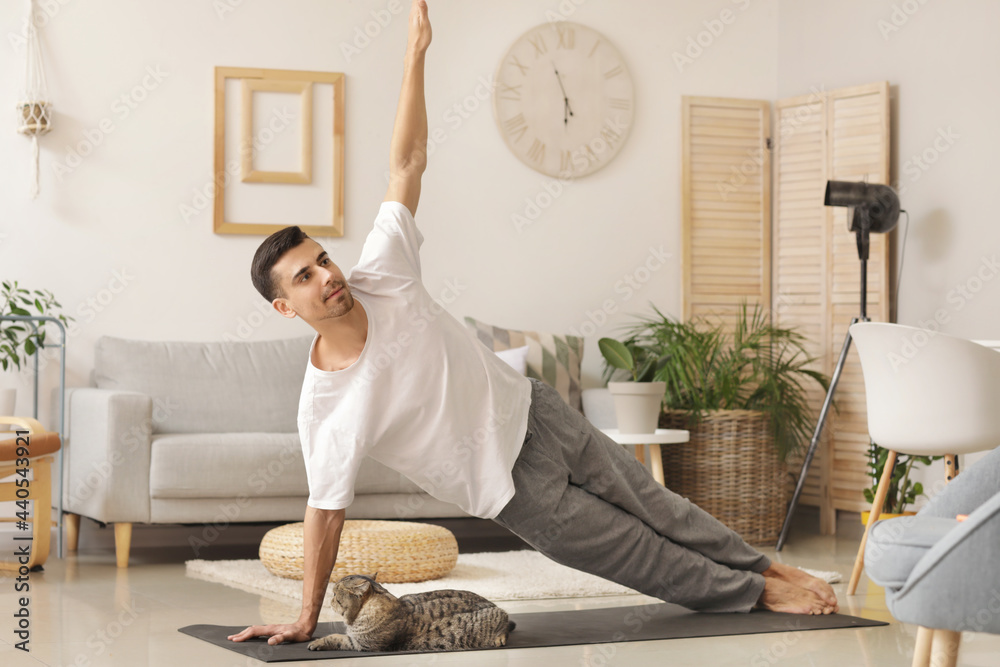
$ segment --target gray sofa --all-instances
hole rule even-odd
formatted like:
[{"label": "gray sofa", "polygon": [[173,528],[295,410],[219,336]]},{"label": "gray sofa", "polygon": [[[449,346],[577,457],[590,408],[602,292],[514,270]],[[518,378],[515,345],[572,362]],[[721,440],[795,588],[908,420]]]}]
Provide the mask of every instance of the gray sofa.
[{"label": "gray sofa", "polygon": [[[63,497],[69,550],[76,549],[81,516],[115,526],[118,565],[127,566],[132,524],[275,522],[302,520],[309,490],[297,434],[296,413],[311,337],[255,342],[150,342],[103,337],[97,342],[92,386],[67,390]],[[434,499],[400,474],[368,458],[359,471],[355,500],[348,512],[349,519],[406,519],[468,517],[457,506]]]}]

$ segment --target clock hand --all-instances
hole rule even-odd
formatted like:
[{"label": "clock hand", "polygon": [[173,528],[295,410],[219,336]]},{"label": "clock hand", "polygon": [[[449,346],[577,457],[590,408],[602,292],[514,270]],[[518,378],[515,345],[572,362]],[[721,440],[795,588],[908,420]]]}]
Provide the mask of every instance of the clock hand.
[{"label": "clock hand", "polygon": [[554,70],[562,92],[564,97],[564,125],[568,124],[568,117],[574,115],[571,108],[562,80],[558,70],[553,63]]},{"label": "clock hand", "polygon": [[565,99],[566,93],[561,80],[561,77],[553,62],[554,71]]}]

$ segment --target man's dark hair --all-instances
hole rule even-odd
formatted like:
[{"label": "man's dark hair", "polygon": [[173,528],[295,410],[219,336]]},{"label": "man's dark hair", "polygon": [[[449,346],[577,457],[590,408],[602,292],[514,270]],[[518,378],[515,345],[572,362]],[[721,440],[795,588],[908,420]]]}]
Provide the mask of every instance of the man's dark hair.
[{"label": "man's dark hair", "polygon": [[259,246],[252,261],[251,276],[254,287],[269,302],[285,296],[273,272],[273,268],[283,255],[309,238],[298,226],[290,226],[272,234]]}]

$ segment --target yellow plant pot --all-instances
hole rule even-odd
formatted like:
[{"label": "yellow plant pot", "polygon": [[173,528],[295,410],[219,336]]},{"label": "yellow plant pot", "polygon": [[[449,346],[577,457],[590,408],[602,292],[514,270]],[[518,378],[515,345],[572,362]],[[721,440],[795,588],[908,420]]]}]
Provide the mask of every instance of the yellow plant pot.
[{"label": "yellow plant pot", "polygon": [[[909,512],[897,513],[881,513],[878,518],[878,520],[893,518],[897,518],[903,516],[912,516],[916,514],[916,512],[908,511]],[[864,510],[861,514],[861,521],[863,525],[867,525],[870,512]]]}]

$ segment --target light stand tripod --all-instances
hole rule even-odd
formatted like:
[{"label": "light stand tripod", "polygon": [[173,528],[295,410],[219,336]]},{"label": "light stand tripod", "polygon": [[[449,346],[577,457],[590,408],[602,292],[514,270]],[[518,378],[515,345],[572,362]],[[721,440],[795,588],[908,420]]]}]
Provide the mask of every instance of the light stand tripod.
[{"label": "light stand tripod", "polygon": [[[855,232],[860,265],[860,315],[852,319],[851,324],[870,321],[867,315],[867,268],[871,232],[888,232],[895,226],[899,213],[899,202],[895,192],[889,186],[828,181],[824,202],[828,206],[848,206],[849,230]],[[804,460],[794,492],[776,546],[776,551],[780,551],[786,541],[792,518],[807,477],[809,468],[816,451],[850,347],[852,339],[849,327],[821,409],[817,424]]]}]

